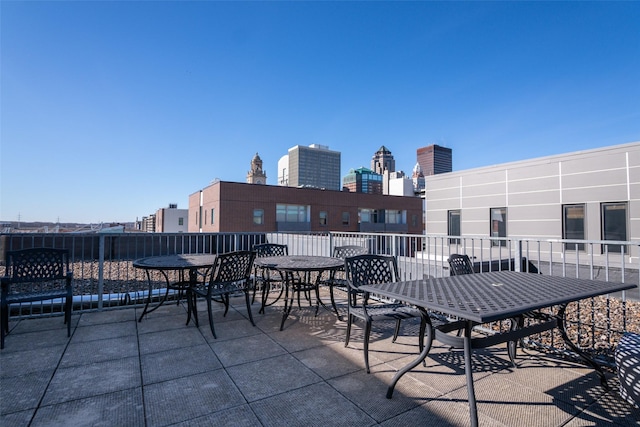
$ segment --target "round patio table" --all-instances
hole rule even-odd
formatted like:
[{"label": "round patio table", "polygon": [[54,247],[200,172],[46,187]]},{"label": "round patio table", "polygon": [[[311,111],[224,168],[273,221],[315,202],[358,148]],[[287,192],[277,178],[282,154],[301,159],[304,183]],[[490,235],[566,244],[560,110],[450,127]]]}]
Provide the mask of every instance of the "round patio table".
[{"label": "round patio table", "polygon": [[[264,268],[278,270],[285,278],[285,301],[280,328],[281,331],[293,305],[294,296],[297,295],[299,304],[301,293],[314,291],[316,299],[316,316],[318,313],[319,306],[321,305],[329,310],[321,300],[319,293],[319,283],[323,272],[327,271],[338,270],[344,265],[344,260],[340,258],[321,256],[293,255],[286,256],[260,257],[255,259],[254,263]],[[312,277],[312,273],[315,274],[315,281]]]},{"label": "round patio table", "polygon": [[[144,316],[160,307],[167,299],[170,290],[177,290],[179,296],[186,292],[188,307],[188,312],[187,325],[191,317],[192,308],[191,287],[197,284],[198,280],[198,271],[204,269],[206,273],[215,263],[216,256],[209,254],[178,254],[176,255],[153,256],[139,259],[133,261],[133,267],[145,270],[147,276],[149,287],[148,297],[143,311],[139,319],[140,322]],[[166,289],[163,297],[159,300],[158,304],[149,309],[153,296],[153,282],[151,278],[151,271],[159,271],[164,277],[166,284]],[[168,271],[178,271],[180,279],[176,282],[170,281]],[[188,272],[189,279],[185,280],[184,272]],[[195,321],[197,325],[197,317]]]}]

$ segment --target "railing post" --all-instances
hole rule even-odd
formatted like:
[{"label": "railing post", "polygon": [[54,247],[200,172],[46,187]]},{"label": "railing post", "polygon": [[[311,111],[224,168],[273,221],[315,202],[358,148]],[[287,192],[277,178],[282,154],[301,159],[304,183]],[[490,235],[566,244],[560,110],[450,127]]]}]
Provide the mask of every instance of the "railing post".
[{"label": "railing post", "polygon": [[522,247],[523,243],[521,238],[516,241],[516,252],[515,256],[516,264],[514,267],[515,271],[519,272],[522,271],[523,251]]},{"label": "railing post", "polygon": [[104,278],[104,272],[105,250],[105,235],[100,233],[99,238],[99,252],[98,275],[98,309],[102,311],[103,305],[103,300]]},{"label": "railing post", "polygon": [[330,231],[328,234],[329,239],[328,240],[329,244],[328,253],[329,255],[327,256],[332,256],[332,249],[334,246],[334,236],[333,232]]}]

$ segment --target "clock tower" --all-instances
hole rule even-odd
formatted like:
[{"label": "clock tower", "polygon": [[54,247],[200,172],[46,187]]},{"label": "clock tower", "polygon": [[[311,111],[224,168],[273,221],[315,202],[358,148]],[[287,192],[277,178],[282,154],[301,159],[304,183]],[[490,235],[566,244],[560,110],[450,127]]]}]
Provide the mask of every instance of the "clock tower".
[{"label": "clock tower", "polygon": [[266,185],[266,172],[262,168],[263,163],[257,152],[251,162],[251,168],[247,175],[247,183],[251,184],[255,184]]}]

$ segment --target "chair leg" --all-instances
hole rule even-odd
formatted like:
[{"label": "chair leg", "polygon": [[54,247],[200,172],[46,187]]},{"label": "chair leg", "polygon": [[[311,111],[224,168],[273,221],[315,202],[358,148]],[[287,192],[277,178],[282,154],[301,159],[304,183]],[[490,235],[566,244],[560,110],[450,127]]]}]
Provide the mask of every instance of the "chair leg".
[{"label": "chair leg", "polygon": [[332,307],[337,316],[338,320],[343,320],[341,315],[339,313],[336,302],[335,303],[334,291],[334,287],[331,283],[329,286],[330,295],[330,299]]},{"label": "chair leg", "polygon": [[394,331],[393,340],[392,338],[392,343],[395,343],[399,334],[400,331],[401,321],[400,319],[397,319]]},{"label": "chair leg", "polygon": [[4,349],[5,336],[8,331],[8,305],[7,307],[3,307],[1,308],[0,319],[0,349]]},{"label": "chair leg", "polygon": [[228,312],[230,302],[229,299],[229,294],[227,293],[221,296],[225,307],[225,310],[223,316],[227,317],[226,316]]},{"label": "chair leg", "polygon": [[214,338],[215,339],[217,339],[214,326],[213,317],[212,306],[211,301],[212,301],[210,296],[208,297],[207,298],[207,307],[209,320],[210,326],[211,331]]},{"label": "chair leg", "polygon": [[249,291],[245,291],[245,294],[246,304],[250,321],[253,326],[256,326],[252,315],[251,307],[251,303],[249,293]]},{"label": "chair leg", "polygon": [[261,307],[259,311],[260,314],[264,314],[269,290],[270,283],[266,281],[262,281],[261,296]]},{"label": "chair leg", "polygon": [[[198,295],[195,291],[191,291],[191,300],[190,305],[191,303],[192,316],[193,316],[196,327],[199,327],[199,322],[197,310],[197,299]],[[188,322],[190,318],[189,319],[189,315],[187,321]]]},{"label": "chair leg", "polygon": [[346,347],[348,346],[350,338],[351,326],[354,319],[352,315],[348,313],[346,333],[345,346]]},{"label": "chair leg", "polygon": [[[507,342],[507,349],[510,360],[513,366],[517,367],[516,361],[518,340],[517,340]],[[510,331],[514,331],[524,326],[524,319],[521,315],[517,318],[510,319]]]},{"label": "chair leg", "polygon": [[64,315],[67,326],[68,337],[70,337],[71,333],[71,324],[72,302],[72,298],[67,297],[65,300],[65,313]]},{"label": "chair leg", "polygon": [[365,325],[364,346],[364,356],[366,372],[370,374],[369,357],[369,350],[369,344],[371,329],[372,327],[371,322],[366,322]]}]

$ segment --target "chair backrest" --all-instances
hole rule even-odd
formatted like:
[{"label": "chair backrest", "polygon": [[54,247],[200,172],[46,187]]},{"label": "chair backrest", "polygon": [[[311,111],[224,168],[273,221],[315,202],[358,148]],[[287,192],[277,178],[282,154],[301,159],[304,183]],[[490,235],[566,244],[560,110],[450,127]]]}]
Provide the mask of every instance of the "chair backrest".
[{"label": "chair backrest", "polygon": [[474,274],[473,266],[468,255],[464,254],[451,254],[448,259],[448,261],[450,268],[450,276],[458,275],[469,274]]},{"label": "chair backrest", "polygon": [[238,251],[219,254],[217,254],[210,278],[210,284],[225,284],[249,280],[255,257],[254,251]]},{"label": "chair backrest", "polygon": [[332,256],[336,258],[341,258],[343,259],[348,257],[352,257],[358,255],[368,254],[368,249],[365,247],[354,245],[348,245],[344,246],[338,246],[334,247]]},{"label": "chair backrest", "polygon": [[399,275],[396,258],[394,256],[367,254],[345,258],[345,269],[347,280],[350,290],[354,291],[358,291],[359,287],[363,285],[375,284],[393,282],[399,281]]},{"label": "chair backrest", "polygon": [[278,256],[284,256],[288,255],[288,246],[283,244],[266,243],[262,244],[257,244],[253,246],[253,250],[257,257]]},{"label": "chair backrest", "polygon": [[26,249],[6,252],[6,279],[14,283],[39,282],[63,279],[67,278],[69,271],[69,252],[65,249],[43,248]]}]

